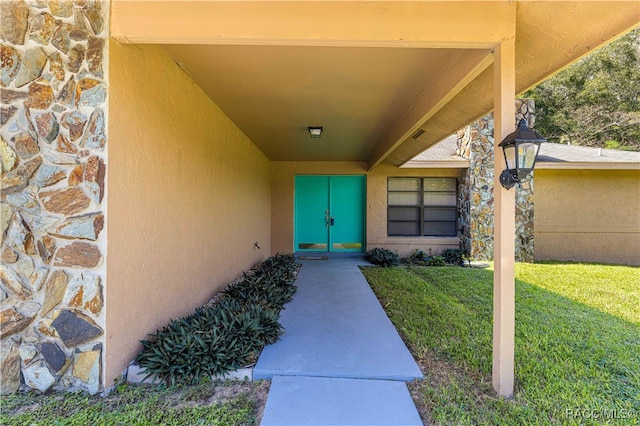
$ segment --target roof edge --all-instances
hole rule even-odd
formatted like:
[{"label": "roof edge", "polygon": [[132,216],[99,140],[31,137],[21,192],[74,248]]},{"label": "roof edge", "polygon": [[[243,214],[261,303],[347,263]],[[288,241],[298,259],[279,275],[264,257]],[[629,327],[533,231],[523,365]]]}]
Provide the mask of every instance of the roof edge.
[{"label": "roof edge", "polygon": [[462,160],[442,161],[427,161],[411,160],[397,167],[404,169],[409,168],[434,168],[438,169],[461,168],[469,168],[470,164],[469,160],[460,159]]},{"label": "roof edge", "polygon": [[564,162],[542,161],[537,161],[535,168],[536,170],[540,169],[573,170],[577,169],[580,170],[640,170],[640,162]]}]

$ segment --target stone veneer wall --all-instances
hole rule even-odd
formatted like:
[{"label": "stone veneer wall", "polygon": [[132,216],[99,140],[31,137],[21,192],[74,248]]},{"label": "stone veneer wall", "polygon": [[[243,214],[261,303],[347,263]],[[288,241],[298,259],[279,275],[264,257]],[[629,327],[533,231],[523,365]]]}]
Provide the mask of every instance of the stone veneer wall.
[{"label": "stone veneer wall", "polygon": [[14,392],[22,387],[45,391],[51,388],[82,389],[95,393],[102,389],[102,374],[106,237],[104,212],[105,205],[107,81],[106,74],[109,2],[97,0],[1,1],[1,135],[0,148],[2,164],[1,187],[0,310],[2,393]]},{"label": "stone veneer wall", "polygon": [[[470,168],[462,171],[459,180],[459,236],[465,249],[473,260],[493,260],[493,201],[494,165],[493,113],[490,113],[458,132],[458,146],[456,154],[470,160]],[[517,261],[533,262],[534,246],[534,204],[533,193],[534,187],[532,177],[528,177],[522,184],[514,187],[516,191],[516,228],[515,255]],[[535,105],[532,99],[516,100],[516,125],[523,117],[527,120],[529,127],[533,127],[535,122]]]}]

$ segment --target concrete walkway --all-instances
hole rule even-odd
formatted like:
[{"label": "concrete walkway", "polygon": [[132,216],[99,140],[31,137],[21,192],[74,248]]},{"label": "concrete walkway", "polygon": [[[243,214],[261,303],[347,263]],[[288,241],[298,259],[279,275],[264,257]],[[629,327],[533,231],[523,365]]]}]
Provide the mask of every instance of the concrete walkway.
[{"label": "concrete walkway", "polygon": [[423,425],[404,382],[423,377],[420,370],[359,270],[358,265],[366,263],[361,255],[333,255],[327,260],[304,260],[297,280],[298,292],[282,312],[281,321],[286,331],[280,340],[264,349],[253,371],[254,380],[273,379],[261,426],[293,425]]}]

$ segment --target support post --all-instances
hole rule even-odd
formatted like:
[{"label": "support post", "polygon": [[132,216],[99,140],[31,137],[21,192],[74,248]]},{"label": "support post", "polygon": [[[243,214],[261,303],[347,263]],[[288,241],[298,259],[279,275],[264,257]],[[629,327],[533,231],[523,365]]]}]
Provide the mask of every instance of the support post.
[{"label": "support post", "polygon": [[494,390],[499,396],[512,397],[514,389],[514,353],[515,319],[515,190],[506,190],[499,182],[499,175],[506,167],[502,150],[498,145],[506,135],[515,130],[515,40],[502,41],[494,50],[494,260],[493,345],[492,380]]}]

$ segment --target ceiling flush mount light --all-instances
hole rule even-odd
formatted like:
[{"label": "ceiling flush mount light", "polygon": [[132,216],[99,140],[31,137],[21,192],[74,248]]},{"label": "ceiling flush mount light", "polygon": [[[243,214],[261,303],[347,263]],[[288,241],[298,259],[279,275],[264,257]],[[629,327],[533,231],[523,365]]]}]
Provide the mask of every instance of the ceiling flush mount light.
[{"label": "ceiling flush mount light", "polygon": [[519,183],[533,171],[541,143],[546,142],[546,139],[534,130],[529,128],[525,120],[522,118],[516,131],[506,136],[499,146],[502,147],[507,167],[500,175],[500,182],[503,187],[507,189],[511,188],[517,183]]},{"label": "ceiling flush mount light", "polygon": [[308,127],[309,135],[310,133],[311,138],[320,138],[323,130],[323,127],[310,127],[312,126]]}]

